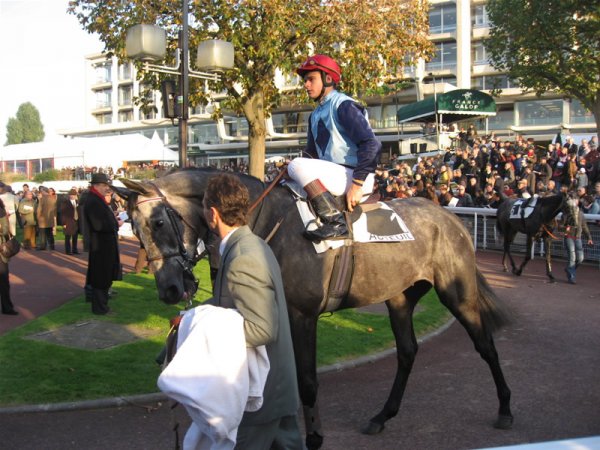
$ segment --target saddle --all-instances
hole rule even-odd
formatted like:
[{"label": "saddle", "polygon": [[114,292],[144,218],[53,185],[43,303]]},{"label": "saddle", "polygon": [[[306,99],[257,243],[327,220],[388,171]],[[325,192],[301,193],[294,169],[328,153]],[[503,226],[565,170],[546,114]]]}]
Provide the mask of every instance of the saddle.
[{"label": "saddle", "polygon": [[[397,213],[386,204],[379,201],[379,195],[375,193],[370,195],[351,212],[346,209],[346,201],[343,195],[335,197],[335,204],[339,211],[343,211],[346,216],[346,220],[350,234],[350,238],[342,240],[321,241],[313,244],[316,253],[322,253],[332,249],[340,249],[335,258],[327,292],[321,304],[321,312],[335,311],[347,296],[351,286],[354,267],[354,258],[353,249],[354,243],[381,242],[396,242],[415,239]],[[292,181],[286,180],[284,186],[288,189],[295,200],[301,218],[305,227],[316,226],[316,216],[311,209],[303,188]]]}]

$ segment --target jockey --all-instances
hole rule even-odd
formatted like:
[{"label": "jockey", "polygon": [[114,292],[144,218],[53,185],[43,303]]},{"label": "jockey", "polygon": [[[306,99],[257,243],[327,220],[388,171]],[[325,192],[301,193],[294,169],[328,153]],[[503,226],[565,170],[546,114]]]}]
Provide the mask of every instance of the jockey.
[{"label": "jockey", "polygon": [[304,86],[310,98],[318,103],[309,120],[307,145],[304,152],[309,156],[294,159],[288,166],[288,175],[304,187],[310,202],[321,222],[322,226],[313,231],[306,231],[305,235],[309,240],[318,241],[332,239],[342,239],[348,237],[348,227],[343,213],[337,208],[334,196],[345,195],[346,206],[350,212],[362,200],[363,195],[372,193],[374,185],[374,174],[381,149],[381,144],[376,138],[368,122],[366,110],[353,99],[337,90],[341,77],[341,71],[337,63],[331,58],[325,55],[315,55],[308,58],[296,71],[304,79]]}]

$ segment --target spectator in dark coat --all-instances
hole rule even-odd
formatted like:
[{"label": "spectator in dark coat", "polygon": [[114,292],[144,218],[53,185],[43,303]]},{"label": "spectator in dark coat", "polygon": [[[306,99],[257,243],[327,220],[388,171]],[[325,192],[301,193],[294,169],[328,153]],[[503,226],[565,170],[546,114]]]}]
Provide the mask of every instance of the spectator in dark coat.
[{"label": "spectator in dark coat", "polygon": [[109,179],[105,173],[95,173],[92,175],[91,186],[83,210],[84,219],[90,236],[88,268],[85,284],[91,288],[92,313],[99,315],[107,314],[110,310],[108,306],[109,290],[113,281],[121,279],[122,275],[119,253],[118,240],[118,230],[123,222],[115,216],[105,200],[106,193],[110,192]]},{"label": "spectator in dark coat", "polygon": [[77,246],[78,242],[79,226],[78,224],[79,220],[79,206],[77,196],[77,192],[74,188],[69,191],[69,197],[61,203],[61,220],[65,237],[65,253],[68,255],[79,254]]}]

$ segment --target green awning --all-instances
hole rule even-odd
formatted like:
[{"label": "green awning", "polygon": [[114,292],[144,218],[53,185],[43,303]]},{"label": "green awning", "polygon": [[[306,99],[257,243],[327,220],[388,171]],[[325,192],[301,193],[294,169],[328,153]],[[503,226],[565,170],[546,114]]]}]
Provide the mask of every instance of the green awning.
[{"label": "green awning", "polygon": [[439,116],[438,120],[442,123],[450,123],[471,118],[496,115],[496,105],[494,99],[489,95],[477,90],[462,89],[459,89],[442,94],[437,95],[437,109],[433,95],[421,101],[407,105],[399,109],[397,113],[397,119],[399,123],[414,122],[435,122],[436,109]]}]

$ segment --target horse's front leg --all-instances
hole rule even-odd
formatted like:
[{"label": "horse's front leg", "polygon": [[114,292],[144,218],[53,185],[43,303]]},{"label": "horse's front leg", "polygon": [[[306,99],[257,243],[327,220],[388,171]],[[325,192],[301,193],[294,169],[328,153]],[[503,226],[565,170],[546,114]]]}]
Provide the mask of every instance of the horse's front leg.
[{"label": "horse's front leg", "polygon": [[510,247],[513,241],[515,235],[510,236],[506,235],[504,237],[503,248],[504,252],[503,253],[502,263],[504,271],[506,272],[508,271],[508,267],[506,263],[506,256],[509,260],[512,268],[513,273],[516,271],[516,266],[510,251]]},{"label": "horse's front leg", "polygon": [[551,283],[555,283],[556,282],[555,278],[552,273],[552,261],[551,248],[552,240],[550,236],[544,236],[543,240],[545,248],[546,273]]},{"label": "horse's front leg", "polygon": [[[368,424],[363,428],[362,433],[372,435],[381,432],[384,428],[385,422],[395,416],[399,409],[409,376],[411,372],[418,348],[417,340],[414,334],[412,319],[412,315],[414,304],[407,301],[405,295],[400,295],[386,302],[390,316],[390,320],[396,343],[397,351],[397,371],[390,394],[382,410],[370,420]],[[411,289],[415,297],[414,303],[423,293],[417,284]]]},{"label": "horse's front leg", "polygon": [[513,273],[518,276],[520,276],[528,262],[531,260],[531,254],[533,246],[533,238],[531,235],[527,234],[526,247],[526,252],[525,257],[519,268],[516,271],[513,267]]},{"label": "horse's front leg", "polygon": [[308,317],[290,307],[290,322],[296,365],[300,399],[302,404],[306,435],[306,445],[309,450],[315,450],[321,448],[323,441],[323,433],[318,409],[317,400],[318,383],[317,379],[316,362],[317,316]]}]

